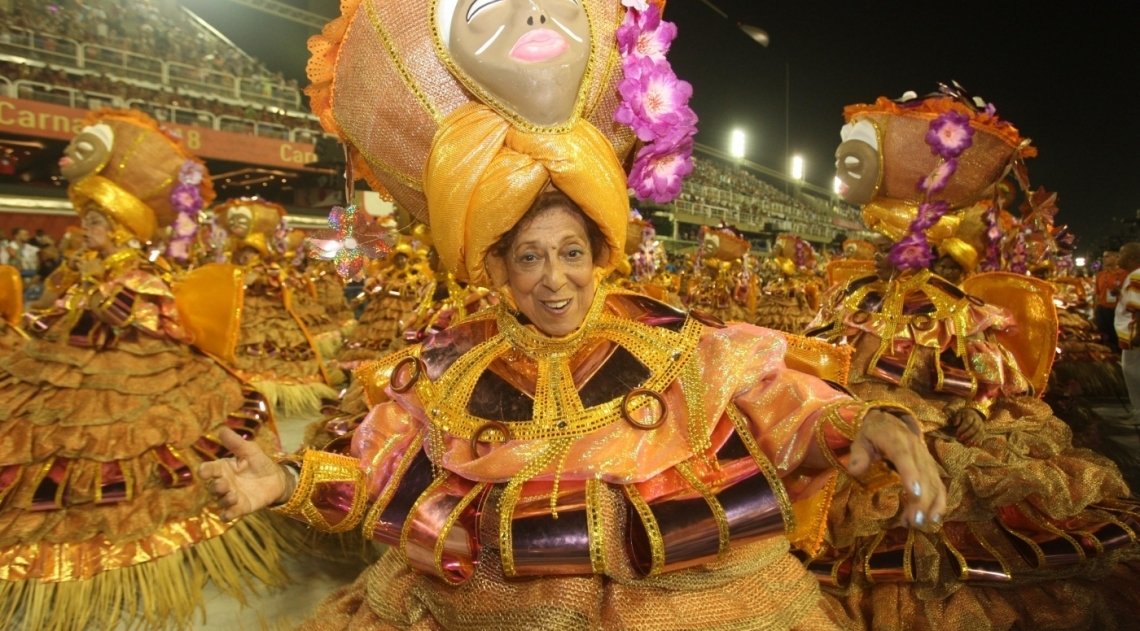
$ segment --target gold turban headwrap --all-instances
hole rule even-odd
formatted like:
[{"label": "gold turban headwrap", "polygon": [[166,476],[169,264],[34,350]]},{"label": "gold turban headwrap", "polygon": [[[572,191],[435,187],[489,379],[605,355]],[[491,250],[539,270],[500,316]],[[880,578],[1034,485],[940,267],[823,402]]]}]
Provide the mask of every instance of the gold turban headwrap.
[{"label": "gold turban headwrap", "polygon": [[491,246],[520,220],[547,184],[551,182],[575,202],[598,224],[610,246],[610,269],[624,256],[624,243],[629,214],[626,175],[608,140],[592,124],[581,120],[569,132],[561,134],[530,133],[511,126],[503,117],[482,104],[470,103],[454,111],[440,126],[425,170],[424,181],[435,244],[442,262],[460,278],[486,287],[492,284],[483,266]]},{"label": "gold turban headwrap", "polygon": [[538,129],[496,109],[500,104],[474,96],[482,91],[450,59],[434,24],[434,2],[389,2],[385,0],[341,0],[342,15],[308,41],[312,55],[307,70],[312,84],[305,90],[325,129],[338,135],[351,149],[354,172],[388,195],[419,220],[431,224],[433,239],[442,261],[458,278],[487,286],[490,282],[484,262],[488,248],[520,218],[550,182],[578,204],[598,224],[610,245],[611,268],[622,254],[629,211],[626,178],[621,164],[635,141],[629,129],[612,121],[620,99],[615,86],[623,78],[615,34],[625,13],[620,0],[579,0],[590,20],[592,49],[574,114],[562,129]]},{"label": "gold turban headwrap", "polygon": [[212,202],[215,196],[211,180],[204,167],[183,144],[162,130],[157,122],[142,112],[130,110],[105,109],[88,113],[82,124],[84,127],[104,123],[114,131],[114,140],[108,159],[100,171],[71,184],[68,193],[74,207],[81,216],[88,210],[89,203],[93,203],[117,223],[142,241],[151,241],[157,228],[171,225],[178,214],[170,198],[174,187],[179,184],[179,173],[187,159],[198,162],[204,175],[197,187],[204,204]]}]

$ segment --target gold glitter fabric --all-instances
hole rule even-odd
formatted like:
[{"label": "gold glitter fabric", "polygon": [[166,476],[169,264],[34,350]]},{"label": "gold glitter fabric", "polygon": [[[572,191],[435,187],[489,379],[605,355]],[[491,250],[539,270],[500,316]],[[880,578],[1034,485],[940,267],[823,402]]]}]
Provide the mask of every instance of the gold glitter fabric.
[{"label": "gold glitter fabric", "polygon": [[[859,398],[895,401],[915,411],[948,490],[947,511],[941,524],[907,534],[894,527],[902,491],[897,482],[867,489],[840,478],[828,520],[827,547],[808,563],[826,585],[825,592],[844,610],[845,624],[857,628],[890,629],[1126,628],[1140,603],[1140,589],[1117,581],[1133,576],[1140,567],[1136,542],[1138,506],[1125,501],[1130,493],[1114,463],[1088,450],[1073,448],[1071,430],[1040,400],[1025,393],[1024,379],[1017,379],[1017,361],[998,344],[992,328],[1011,329],[1010,323],[990,305],[970,305],[964,325],[953,330],[969,337],[968,354],[989,353],[989,369],[979,373],[977,391],[990,390],[993,397],[982,403],[965,393],[938,392],[931,353],[907,363],[903,379],[872,370],[874,358],[888,345],[875,333],[887,331],[922,337],[912,329],[920,305],[939,304],[926,293],[911,293],[901,302],[890,298],[910,282],[905,278],[888,285],[867,279],[850,281],[839,298],[830,296],[832,322],[846,322],[843,338],[856,346],[848,386]],[[966,406],[984,413],[985,433],[974,445],[956,440],[951,417]],[[943,347],[954,347],[953,336],[946,336]],[[900,322],[910,323],[906,328],[890,328]],[[969,361],[975,369],[988,363]]]},{"label": "gold glitter fabric", "polygon": [[[107,256],[104,275],[80,278],[48,312],[37,314],[31,339],[0,360],[0,598],[0,625],[7,629],[13,615],[25,617],[30,628],[65,628],[76,621],[98,618],[108,625],[115,614],[144,609],[147,616],[175,612],[188,617],[204,576],[214,577],[240,593],[243,572],[272,583],[284,575],[276,555],[279,541],[260,516],[245,526],[222,523],[211,511],[212,495],[198,484],[195,472],[200,463],[226,455],[216,436],[221,427],[230,427],[271,451],[279,448],[270,412],[263,398],[219,364],[183,343],[170,289],[154,267],[137,252]],[[98,607],[81,595],[104,598]],[[144,576],[149,588],[140,593],[139,578]],[[193,554],[188,549],[199,544],[207,546]],[[108,303],[91,297],[114,296]]]},{"label": "gold glitter fabric", "polygon": [[[795,341],[799,362],[810,345],[746,323],[726,326],[704,316],[690,316],[640,295],[602,287],[582,328],[564,339],[541,336],[502,304],[357,371],[356,377],[373,409],[357,427],[351,419],[330,419],[323,432],[343,434],[325,447],[340,454],[350,435],[352,457],[304,455],[301,478],[310,482],[289,501],[291,514],[326,530],[343,530],[361,521],[366,534],[393,547],[379,564],[325,604],[304,628],[524,629],[762,629],[833,628],[810,576],[788,553],[789,540],[813,553],[820,543],[836,474],[826,463],[804,463],[815,444],[827,453],[847,446],[869,404],[858,403],[821,380],[785,367],[785,349]],[[741,515],[756,515],[768,510],[769,525],[746,537]],[[705,515],[681,529],[669,507],[688,500],[686,515]],[[677,547],[681,531],[684,541],[700,541],[703,553]],[[733,503],[728,491],[745,492],[750,504]],[[539,522],[567,536],[552,540]],[[841,352],[827,364],[846,365]],[[338,491],[314,492],[321,483]],[[361,512],[357,499],[367,497],[368,506]]]}]

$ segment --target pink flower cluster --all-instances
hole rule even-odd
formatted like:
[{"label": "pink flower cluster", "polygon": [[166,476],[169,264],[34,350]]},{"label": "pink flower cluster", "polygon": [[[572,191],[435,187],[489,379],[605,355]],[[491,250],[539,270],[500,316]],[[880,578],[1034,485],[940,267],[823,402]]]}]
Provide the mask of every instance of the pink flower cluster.
[{"label": "pink flower cluster", "polygon": [[645,145],[638,151],[629,176],[629,184],[638,199],[666,203],[680,195],[682,179],[692,172],[693,137],[696,132],[697,115],[688,105],[693,89],[688,82],[678,79],[665,57],[677,32],[676,25],[661,20],[661,10],[657,4],[643,0],[622,0],[629,9],[617,34],[619,49],[623,56],[624,79],[617,86],[623,101],[613,115],[616,121],[630,127]]},{"label": "pink flower cluster", "polygon": [[167,247],[167,255],[179,262],[184,263],[189,260],[191,246],[198,231],[199,212],[204,205],[199,188],[205,175],[204,167],[195,160],[186,159],[180,167],[178,182],[173,188],[169,198],[174,210],[178,213],[172,227],[172,234]]}]

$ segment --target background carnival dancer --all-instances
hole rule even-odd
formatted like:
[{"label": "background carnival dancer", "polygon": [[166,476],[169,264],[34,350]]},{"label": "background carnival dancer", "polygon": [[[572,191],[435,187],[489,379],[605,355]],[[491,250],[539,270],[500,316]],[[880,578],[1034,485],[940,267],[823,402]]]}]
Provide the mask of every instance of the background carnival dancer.
[{"label": "background carnival dancer", "polygon": [[364,290],[357,300],[367,300],[357,326],[336,358],[336,365],[345,369],[354,369],[363,363],[381,358],[393,347],[400,348],[403,335],[416,317],[417,312],[426,302],[430,305],[431,293],[434,289],[435,275],[428,261],[428,249],[421,243],[421,247],[415,248],[412,238],[402,237],[385,259],[373,262],[364,284]]},{"label": "background carnival dancer", "polygon": [[145,115],[131,111],[103,110],[91,113],[59,162],[83,226],[83,249],[48,279],[45,306],[28,314],[29,341],[0,361],[0,626],[7,628],[63,629],[112,626],[120,619],[154,626],[186,621],[201,602],[201,588],[208,579],[238,596],[251,579],[276,583],[284,580],[276,531],[261,517],[229,523],[219,517],[194,472],[200,463],[228,455],[216,436],[226,426],[265,450],[278,448],[272,418],[262,396],[191,344],[214,350],[214,339],[194,337],[195,325],[212,318],[212,294],[225,287],[171,286],[169,275],[140,249],[158,230],[173,223],[189,198],[208,203],[214,196],[204,167],[173,137]]},{"label": "background carnival dancer", "polygon": [[1095,275],[1095,286],[1096,300],[1094,314],[1094,318],[1097,329],[1101,334],[1106,345],[1114,349],[1119,348],[1114,323],[1115,309],[1121,293],[1124,280],[1128,273],[1119,267],[1119,250],[1107,250],[1102,253],[1101,263],[1102,267]]},{"label": "background carnival dancer", "polygon": [[1126,243],[1120,250],[1119,266],[1127,274],[1122,284],[1122,293],[1115,311],[1115,326],[1119,345],[1122,350],[1122,366],[1132,412],[1135,417],[1140,416],[1140,337],[1137,333],[1140,329],[1137,313],[1140,313],[1140,243]]},{"label": "background carnival dancer", "polygon": [[[378,1],[352,7],[313,47],[340,60],[313,95],[334,95],[321,114],[370,162],[396,133],[418,181],[412,187],[377,167],[400,203],[429,218],[441,260],[460,279],[497,288],[499,306],[356,372],[374,406],[352,438],[352,457],[309,451],[303,456],[295,491],[284,469],[251,448],[241,456],[243,475],[232,461],[200,470],[235,515],[286,499],[278,511],[297,516],[323,502],[312,493],[335,488],[350,510],[328,512],[320,528],[348,529],[365,520],[365,533],[394,547],[353,585],[331,597],[305,628],[471,628],[532,629],[831,628],[811,579],[788,553],[787,525],[811,547],[833,472],[832,449],[851,448],[857,473],[885,454],[893,458],[912,492],[901,515],[911,524],[925,523],[941,510],[941,491],[928,456],[905,422],[873,405],[854,401],[817,379],[784,367],[784,338],[774,332],[690,316],[643,296],[598,287],[622,254],[629,211],[621,159],[630,146],[628,132],[610,123],[621,73],[614,60],[622,5],[613,0],[541,1],[464,4],[433,2],[431,13]],[[371,56],[392,44],[421,52],[414,70],[345,63]],[[678,542],[678,514],[697,517],[692,548]],[[376,113],[371,104],[419,100],[427,106]],[[624,15],[629,25],[655,17],[657,6]],[[401,112],[431,112],[439,117],[409,121]],[[631,552],[623,543],[626,523],[635,534]],[[430,513],[448,517],[433,525],[422,520]],[[390,59],[414,58],[398,47]]]},{"label": "background carnival dancer", "polygon": [[[224,244],[222,253],[226,259],[244,269],[244,295],[241,303],[240,330],[233,366],[237,373],[265,395],[273,407],[278,407],[288,415],[319,411],[323,399],[336,399],[337,395],[314,339],[296,310],[297,296],[312,289],[308,279],[294,274],[289,263],[280,259],[284,250],[284,207],[258,198],[236,198],[214,207],[216,238]],[[307,304],[315,304],[315,299],[309,294]]]},{"label": "background carnival dancer", "polygon": [[[850,106],[839,155],[840,175],[851,183],[845,192],[864,205],[865,222],[883,235],[876,239],[875,276],[850,279],[826,297],[815,333],[855,347],[848,386],[859,397],[891,400],[915,409],[948,486],[948,511],[938,533],[905,532],[875,514],[884,506],[874,490],[840,485],[830,518],[828,537],[830,549],[810,561],[855,624],[872,628],[977,629],[1114,627],[1125,625],[1138,601],[1135,590],[1120,588],[1135,573],[1137,512],[1118,469],[1105,458],[1071,445],[1071,431],[1036,397],[1047,385],[1052,355],[1038,350],[1055,348],[1057,324],[1051,285],[1020,274],[995,272],[972,275],[958,286],[928,269],[938,261],[951,277],[975,270],[976,261],[1019,260],[989,251],[1007,236],[1000,230],[980,242],[968,222],[977,222],[980,202],[996,217],[1001,201],[990,199],[1008,164],[1019,171],[1028,146],[1013,127],[993,115],[993,107],[968,97],[957,87],[922,98]],[[908,177],[917,163],[932,169],[927,176]],[[857,177],[844,176],[845,169],[863,169]],[[914,192],[904,187],[901,169]]]},{"label": "background carnival dancer", "polygon": [[22,331],[19,327],[22,319],[23,309],[23,284],[19,270],[12,266],[2,265],[0,269],[0,360],[23,344],[26,338]]},{"label": "background carnival dancer", "polygon": [[757,301],[759,278],[752,269],[749,253],[750,244],[734,227],[723,224],[717,227],[702,226],[698,235],[698,253],[694,258],[685,301],[690,308],[700,309],[724,321],[751,322],[754,318]]},{"label": "background carnival dancer", "polygon": [[821,280],[815,274],[817,262],[816,253],[807,241],[794,235],[782,234],[777,237],[772,253],[777,275],[765,285],[756,312],[755,323],[764,327],[796,334],[804,334],[820,307]]}]

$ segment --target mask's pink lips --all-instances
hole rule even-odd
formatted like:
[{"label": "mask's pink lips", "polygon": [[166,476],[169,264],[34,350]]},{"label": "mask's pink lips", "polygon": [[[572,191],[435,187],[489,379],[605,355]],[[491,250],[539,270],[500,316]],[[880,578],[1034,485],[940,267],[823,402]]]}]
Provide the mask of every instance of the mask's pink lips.
[{"label": "mask's pink lips", "polygon": [[527,62],[540,62],[555,58],[568,50],[569,46],[566,40],[559,34],[552,30],[544,28],[540,28],[528,32],[518,39],[510,53],[510,57]]},{"label": "mask's pink lips", "polygon": [[64,156],[58,162],[58,166],[63,167],[69,167],[74,163],[70,157]]}]

